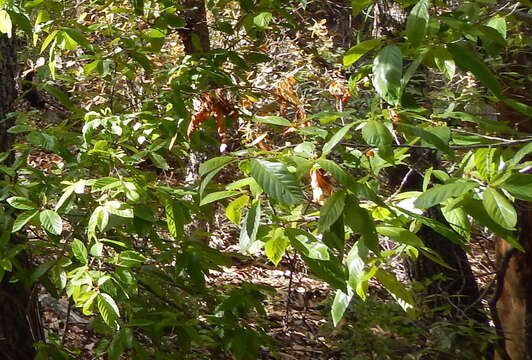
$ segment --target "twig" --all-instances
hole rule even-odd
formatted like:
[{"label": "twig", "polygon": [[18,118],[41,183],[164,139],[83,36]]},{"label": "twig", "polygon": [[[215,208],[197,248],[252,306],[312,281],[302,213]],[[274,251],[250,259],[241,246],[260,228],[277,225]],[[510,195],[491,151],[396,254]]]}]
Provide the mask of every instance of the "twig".
[{"label": "twig", "polygon": [[288,289],[285,312],[285,326],[287,326],[289,318],[290,309],[291,301],[291,296],[293,283],[294,265],[295,260],[295,256],[290,256],[290,270],[289,268],[290,273]]},{"label": "twig", "polygon": [[63,331],[61,342],[61,346],[62,345],[64,344],[66,340],[66,336],[69,328],[69,322],[71,311],[72,303],[69,298],[68,304],[66,318],[64,326]]},{"label": "twig", "polygon": [[[506,147],[513,146],[519,144],[525,144],[532,143],[532,138],[526,138],[524,139],[510,140],[492,143],[486,144],[459,145],[450,145],[449,148],[456,150],[463,150],[481,148]],[[393,148],[406,148],[419,149],[438,150],[434,147],[421,145],[400,144],[389,144]],[[370,145],[360,143],[342,142],[343,145],[345,145],[357,148],[366,148]]]}]

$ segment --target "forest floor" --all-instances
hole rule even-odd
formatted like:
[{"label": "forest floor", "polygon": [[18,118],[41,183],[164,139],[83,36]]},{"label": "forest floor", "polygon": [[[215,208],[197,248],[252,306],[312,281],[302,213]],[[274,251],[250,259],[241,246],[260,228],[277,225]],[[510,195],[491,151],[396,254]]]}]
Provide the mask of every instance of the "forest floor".
[{"label": "forest floor", "polygon": [[[359,319],[372,327],[358,336],[380,339],[378,343],[359,350],[366,355],[359,357],[353,357],[346,354],[341,344],[350,341],[344,337],[357,335],[341,330],[342,326],[336,329],[332,327],[330,316],[330,304],[335,293],[328,285],[309,274],[301,261],[297,259],[281,262],[277,268],[268,264],[265,258],[259,257],[256,261],[239,264],[229,267],[224,267],[223,271],[210,273],[208,282],[214,286],[222,286],[246,281],[258,285],[265,285],[274,288],[277,292],[268,298],[265,305],[269,327],[269,334],[274,340],[274,350],[264,354],[263,359],[293,360],[298,359],[404,359],[404,354],[391,354],[387,357],[371,357],[369,353],[385,351],[377,347],[391,347],[390,351],[396,352],[401,350],[395,348],[401,343],[409,343],[402,351],[416,351],[422,344],[411,344],[412,339],[405,339],[402,334],[387,330],[386,326],[364,320],[364,316],[359,314]],[[42,306],[43,324],[48,334],[62,340],[67,347],[73,349],[81,349],[78,359],[97,359],[92,354],[99,341],[98,335],[91,330],[90,319],[82,316],[75,308],[71,309],[68,328],[64,332],[68,306],[65,298],[55,303],[49,296],[45,296]],[[476,260],[487,257],[483,255],[486,250],[483,245],[477,243],[472,246],[471,264],[481,282],[480,287],[484,288],[489,285],[491,277],[489,264],[482,263]],[[371,291],[371,298],[377,302],[387,303],[391,300],[384,290],[378,288]],[[387,315],[381,307],[369,307],[362,310],[370,312],[366,316],[381,319]],[[233,251],[237,246],[228,244],[227,251]],[[219,242],[214,245],[218,247],[223,244]],[[371,311],[381,312],[372,314]]]}]

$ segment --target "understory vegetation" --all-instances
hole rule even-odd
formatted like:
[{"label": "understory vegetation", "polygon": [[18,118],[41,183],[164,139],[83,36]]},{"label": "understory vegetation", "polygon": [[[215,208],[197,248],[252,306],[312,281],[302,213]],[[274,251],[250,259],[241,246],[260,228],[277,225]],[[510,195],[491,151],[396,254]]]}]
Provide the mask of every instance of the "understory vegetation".
[{"label": "understory vegetation", "polygon": [[0,354],[7,360],[46,359],[485,359],[526,360],[532,353],[530,342],[532,291],[528,275],[532,273],[532,200],[531,1],[461,0],[293,0],[75,0],[0,0]]}]

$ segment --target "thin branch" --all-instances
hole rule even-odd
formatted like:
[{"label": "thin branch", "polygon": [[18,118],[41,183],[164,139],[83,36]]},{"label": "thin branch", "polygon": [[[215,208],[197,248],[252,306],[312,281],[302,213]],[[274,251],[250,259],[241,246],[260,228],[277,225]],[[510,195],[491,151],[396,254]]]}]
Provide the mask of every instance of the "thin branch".
[{"label": "thin branch", "polygon": [[[450,145],[449,148],[456,150],[463,150],[481,148],[487,148],[508,147],[520,144],[525,144],[532,143],[532,138],[523,138],[525,139],[509,140],[486,144],[459,145]],[[393,148],[408,148],[417,149],[438,150],[434,147],[430,146],[419,145],[401,144],[391,144],[390,146]],[[342,142],[343,145],[345,145],[357,148],[366,148],[370,147],[369,145],[360,143]]]}]

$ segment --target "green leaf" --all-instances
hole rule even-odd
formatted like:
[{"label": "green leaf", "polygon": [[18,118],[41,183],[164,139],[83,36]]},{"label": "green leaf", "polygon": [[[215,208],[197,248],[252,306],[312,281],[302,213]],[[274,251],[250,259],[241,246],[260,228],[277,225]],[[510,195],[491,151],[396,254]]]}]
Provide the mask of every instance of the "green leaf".
[{"label": "green leaf", "polygon": [[19,13],[19,12],[7,10],[10,16],[12,21],[16,26],[24,31],[29,37],[33,37],[33,27],[28,17],[24,14]]},{"label": "green leaf", "polygon": [[13,208],[21,210],[33,210],[37,209],[38,206],[32,201],[26,198],[22,197],[11,197],[6,200]]},{"label": "green leaf", "polygon": [[201,199],[200,206],[201,206],[220,200],[225,198],[234,196],[240,194],[240,192],[238,191],[221,191],[217,192],[207,194],[202,200]]},{"label": "green leaf", "polygon": [[248,212],[244,218],[242,222],[239,243],[242,252],[248,252],[252,247],[256,240],[258,230],[260,222],[261,213],[261,209],[260,202],[257,202],[251,206]]},{"label": "green leaf", "polygon": [[273,162],[256,159],[250,160],[250,174],[271,198],[285,204],[290,205],[301,203],[303,199],[300,189],[300,187],[294,175],[289,172],[284,164],[279,162]]},{"label": "green leaf", "polygon": [[109,214],[107,210],[102,206],[98,206],[92,213],[88,223],[87,231],[89,235],[95,237],[96,228],[99,228],[101,232],[105,229],[108,224],[109,220]]},{"label": "green leaf", "polygon": [[118,328],[118,323],[117,321],[120,315],[118,307],[115,302],[113,298],[109,295],[104,293],[100,293],[97,298],[98,309],[104,321],[109,327],[114,328]]},{"label": "green leaf", "polygon": [[400,48],[395,45],[388,45],[381,50],[374,59],[373,66],[373,77],[372,81],[375,89],[382,99],[392,105],[398,105],[400,98],[403,60]]},{"label": "green leaf", "polygon": [[448,144],[449,139],[448,138],[444,140],[444,138],[439,136],[438,130],[439,128],[433,127],[428,130],[417,126],[410,125],[410,124],[402,123],[398,124],[398,130],[404,133],[407,133],[414,136],[419,137],[439,150],[451,157],[455,156]]},{"label": "green leaf", "polygon": [[403,228],[390,226],[380,226],[376,228],[376,229],[379,234],[386,236],[395,241],[411,246],[418,248],[424,247],[424,243],[417,235],[410,231]]},{"label": "green leaf", "polygon": [[139,266],[146,261],[146,257],[143,256],[143,255],[136,251],[131,250],[127,250],[122,252],[118,255],[117,264],[120,266],[126,267],[130,267]]},{"label": "green leaf", "polygon": [[438,204],[452,197],[457,197],[465,193],[478,186],[478,184],[476,183],[464,180],[457,180],[457,181],[450,183],[442,185],[438,185],[422,193],[416,200],[414,204],[418,208],[422,209],[426,209]]},{"label": "green leaf", "polygon": [[69,35],[73,40],[84,48],[90,50],[92,50],[93,46],[81,32],[75,29],[71,28],[63,28],[63,31]]},{"label": "green leaf", "polygon": [[442,206],[441,209],[443,215],[451,227],[453,229],[459,234],[468,242],[469,242],[471,235],[471,225],[465,212],[461,207],[457,207],[451,208],[447,206]]},{"label": "green leaf", "polygon": [[269,24],[272,19],[272,13],[268,12],[261,12],[260,14],[256,15],[253,19],[253,23],[260,29],[265,29]]},{"label": "green leaf", "polygon": [[524,157],[530,153],[532,153],[532,141],[531,141],[517,151],[510,161],[511,164],[518,164]]},{"label": "green leaf", "polygon": [[344,208],[345,202],[345,191],[337,191],[329,198],[327,200],[323,207],[320,210],[320,216],[318,224],[319,232],[324,233],[329,230],[334,223],[342,216]]},{"label": "green leaf", "polygon": [[239,225],[240,224],[241,216],[242,209],[246,206],[249,201],[249,196],[245,195],[242,196],[230,202],[226,208],[225,213],[227,218],[232,222],[237,225]]},{"label": "green leaf", "polygon": [[72,252],[76,259],[80,261],[82,264],[87,265],[88,263],[88,253],[87,249],[82,241],[78,239],[74,239],[71,244],[71,246]]},{"label": "green leaf", "polygon": [[407,19],[406,30],[406,34],[410,43],[415,47],[419,46],[419,45],[425,36],[429,19],[429,10],[430,0],[421,0],[414,6],[409,15]]},{"label": "green leaf", "polygon": [[495,222],[487,212],[484,206],[482,201],[470,198],[467,198],[459,204],[471,217],[473,219],[481,225],[486,227],[495,234],[505,240],[513,246],[519,250],[524,251],[523,247],[515,237],[514,232],[503,227],[499,223]]},{"label": "green leaf", "polygon": [[152,152],[148,154],[153,163],[156,167],[166,171],[170,169],[170,167],[164,158],[164,157],[154,152]]},{"label": "green leaf", "polygon": [[517,223],[517,214],[515,209],[509,200],[495,189],[487,186],[483,193],[483,204],[485,209],[488,214],[496,223],[501,225],[504,228],[510,230],[514,230],[515,226]]},{"label": "green leaf", "polygon": [[454,60],[449,51],[446,48],[438,47],[434,49],[432,54],[436,65],[441,72],[446,75],[448,79],[452,79],[454,77],[456,69],[456,65]]},{"label": "green leaf", "polygon": [[404,311],[408,311],[413,310],[416,304],[415,303],[412,293],[406,289],[402,283],[397,280],[395,276],[379,268],[375,275],[376,278],[392,296],[398,303],[402,307]]},{"label": "green leaf", "polygon": [[347,292],[347,286],[346,282],[347,278],[345,270],[341,263],[333,258],[328,261],[317,260],[303,257],[304,261],[310,268],[314,274],[335,288]]},{"label": "green leaf", "polygon": [[5,34],[10,38],[11,38],[12,34],[12,29],[13,27],[11,18],[7,11],[2,9],[1,11],[0,9],[0,33]]},{"label": "green leaf", "polygon": [[275,228],[271,233],[270,239],[265,243],[264,247],[265,253],[270,261],[276,266],[277,266],[280,261],[285,253],[287,248],[290,243],[284,232],[283,228]]},{"label": "green leaf", "polygon": [[512,108],[517,111],[528,116],[528,117],[532,117],[532,106],[523,103],[510,98],[504,97],[499,97],[504,103]]},{"label": "green leaf", "polygon": [[44,210],[40,212],[39,216],[42,228],[48,232],[54,235],[60,235],[62,231],[63,223],[61,218],[55,211],[51,210]]},{"label": "green leaf", "polygon": [[293,228],[289,228],[285,230],[285,233],[288,237],[293,247],[300,253],[306,257],[311,259],[322,260],[329,260],[330,258],[327,246],[322,242],[318,240],[315,236],[305,231],[299,229]]},{"label": "green leaf", "polygon": [[344,137],[348,132],[356,123],[357,122],[346,125],[336,132],[327,143],[323,146],[322,153],[325,154],[329,153]]},{"label": "green leaf", "polygon": [[21,229],[37,215],[40,212],[36,210],[34,211],[26,211],[19,214],[15,220],[11,231],[13,233],[18,231]]},{"label": "green leaf", "polygon": [[288,127],[292,125],[290,121],[282,117],[276,116],[256,116],[252,118],[253,123],[254,122],[268,124],[275,125],[284,126]]},{"label": "green leaf", "polygon": [[175,240],[181,240],[183,236],[184,232],[185,218],[184,213],[185,209],[179,204],[175,202],[169,200],[165,202],[165,206],[166,220],[169,232]]},{"label": "green leaf", "polygon": [[509,192],[513,196],[523,200],[532,201],[532,174],[519,173],[511,176],[503,182],[500,186],[503,189]]},{"label": "green leaf", "polygon": [[368,210],[364,208],[360,207],[358,199],[353,196],[349,196],[346,200],[344,214],[345,223],[350,227],[352,231],[362,235],[362,241],[365,247],[371,250],[376,254],[380,253],[379,243],[374,222]]},{"label": "green leaf", "polygon": [[372,40],[363,41],[352,47],[347,51],[343,58],[343,65],[347,67],[350,66],[356,62],[364,55],[368,52],[380,45],[383,39],[370,39]]},{"label": "green leaf", "polygon": [[373,3],[373,0],[351,0],[352,10],[352,12],[353,16],[357,16],[360,12],[369,6],[369,5]]},{"label": "green leaf", "polygon": [[133,208],[129,205],[119,201],[113,200],[105,203],[104,207],[109,213],[115,215],[126,218],[132,218],[134,217],[134,213]]},{"label": "green leaf", "polygon": [[482,84],[493,92],[497,96],[501,96],[502,87],[496,78],[489,69],[473,52],[463,41],[459,43],[452,43],[447,45],[447,48],[453,57],[456,63],[462,70],[472,72]]},{"label": "green leaf", "polygon": [[364,140],[368,145],[375,146],[384,146],[392,144],[392,137],[387,127],[379,121],[375,120],[369,120],[366,124],[362,130],[362,136]]},{"label": "green leaf", "polygon": [[336,327],[344,315],[345,311],[348,307],[353,296],[353,291],[348,287],[348,294],[346,294],[341,290],[337,290],[333,302],[331,309],[331,314],[333,322],[333,326]]},{"label": "green leaf", "polygon": [[208,160],[200,165],[198,171],[200,176],[205,176],[206,174],[211,172],[224,166],[233,161],[235,161],[235,158],[227,156],[223,156],[219,157],[216,157]]}]

